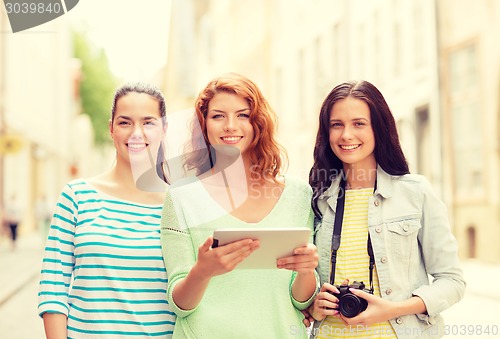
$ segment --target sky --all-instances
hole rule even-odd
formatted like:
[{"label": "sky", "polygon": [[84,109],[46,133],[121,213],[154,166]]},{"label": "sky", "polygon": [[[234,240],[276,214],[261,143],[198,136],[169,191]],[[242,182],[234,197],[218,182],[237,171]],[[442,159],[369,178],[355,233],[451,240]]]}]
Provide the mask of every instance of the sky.
[{"label": "sky", "polygon": [[105,50],[109,60],[111,71],[118,77],[126,81],[147,81],[151,79],[154,73],[166,63],[170,9],[170,0],[80,0],[76,7],[66,14],[71,26],[82,28],[86,31],[88,37],[92,44]]}]

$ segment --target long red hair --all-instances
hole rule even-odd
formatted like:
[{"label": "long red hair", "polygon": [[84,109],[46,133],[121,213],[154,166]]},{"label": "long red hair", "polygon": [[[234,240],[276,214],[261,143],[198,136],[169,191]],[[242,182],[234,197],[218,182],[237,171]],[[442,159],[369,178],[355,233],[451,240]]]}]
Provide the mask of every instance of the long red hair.
[{"label": "long red hair", "polygon": [[212,168],[215,162],[214,152],[210,152],[210,145],[207,134],[206,123],[209,102],[217,93],[224,92],[234,94],[246,100],[250,107],[250,121],[254,131],[254,138],[248,150],[253,179],[264,178],[277,182],[276,178],[283,169],[284,165],[287,161],[286,150],[275,140],[277,121],[277,115],[270,106],[255,83],[243,76],[235,73],[229,73],[211,80],[208,84],[200,93],[195,103],[195,112],[197,121],[193,121],[192,138],[187,148],[186,166],[188,170],[196,170],[197,174],[203,173]]}]

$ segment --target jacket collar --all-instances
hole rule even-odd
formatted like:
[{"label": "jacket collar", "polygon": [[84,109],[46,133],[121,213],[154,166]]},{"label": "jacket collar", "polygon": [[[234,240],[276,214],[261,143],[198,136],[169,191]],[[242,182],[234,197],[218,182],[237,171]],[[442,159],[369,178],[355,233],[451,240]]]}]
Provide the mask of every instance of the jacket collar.
[{"label": "jacket collar", "polygon": [[394,182],[393,182],[397,177],[388,174],[379,166],[377,166],[377,190],[376,188],[375,194],[379,194],[384,198],[390,198],[392,195]]}]

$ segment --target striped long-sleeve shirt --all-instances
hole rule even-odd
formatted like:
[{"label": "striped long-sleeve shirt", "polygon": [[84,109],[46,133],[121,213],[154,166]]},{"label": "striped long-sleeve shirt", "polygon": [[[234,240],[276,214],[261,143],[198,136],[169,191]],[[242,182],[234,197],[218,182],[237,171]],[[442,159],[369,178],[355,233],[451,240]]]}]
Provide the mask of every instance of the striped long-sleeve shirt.
[{"label": "striped long-sleeve shirt", "polygon": [[98,191],[84,180],[74,180],[63,189],[56,206],[45,250],[41,275],[38,310],[41,317],[45,312],[65,314],[68,318],[68,338],[114,338],[121,337],[130,338],[155,337],[162,338],[171,337],[176,316],[170,309],[166,297],[167,277],[160,246],[160,231],[161,205],[147,205],[121,200]]}]

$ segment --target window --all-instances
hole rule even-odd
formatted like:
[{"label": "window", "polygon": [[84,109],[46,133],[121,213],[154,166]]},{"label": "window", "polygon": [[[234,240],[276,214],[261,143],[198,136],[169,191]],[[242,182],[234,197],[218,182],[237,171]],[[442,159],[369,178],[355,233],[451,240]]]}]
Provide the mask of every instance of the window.
[{"label": "window", "polygon": [[414,23],[413,27],[414,31],[414,42],[415,46],[413,50],[414,52],[414,63],[417,68],[423,65],[425,61],[425,57],[424,53],[426,49],[421,46],[426,46],[425,35],[425,30],[426,26],[424,21],[423,14],[422,2],[418,1],[414,3],[414,14],[413,12],[414,19]]},{"label": "window", "polygon": [[305,59],[305,53],[304,49],[300,49],[298,57],[298,80],[297,84],[298,86],[297,105],[298,109],[296,113],[297,115],[296,119],[299,121],[303,120],[305,115],[304,113],[306,109],[306,104],[305,100],[306,94],[306,86],[305,81],[306,83],[305,64],[306,60]]},{"label": "window", "polygon": [[484,131],[482,125],[483,121],[481,107],[479,100],[480,92],[478,81],[476,46],[472,44],[449,54],[449,78],[450,90],[449,94],[453,159],[454,157],[454,184],[457,195],[469,197],[483,193],[484,187],[484,157],[482,152]]},{"label": "window", "polygon": [[394,43],[394,54],[393,69],[393,73],[395,77],[399,76],[401,72],[402,56],[402,43],[401,26],[399,22],[395,22],[394,25],[393,35]]},{"label": "window", "polygon": [[340,47],[340,41],[339,24],[335,23],[332,29],[331,54],[333,67],[331,75],[331,80],[336,83],[340,77],[339,73],[340,71],[340,55],[339,51]]},{"label": "window", "polygon": [[416,129],[417,166],[417,172],[430,178],[432,173],[431,174],[430,161],[427,159],[430,159],[431,152],[433,151],[430,136],[429,109],[427,105],[417,109],[415,114],[417,131]]}]

